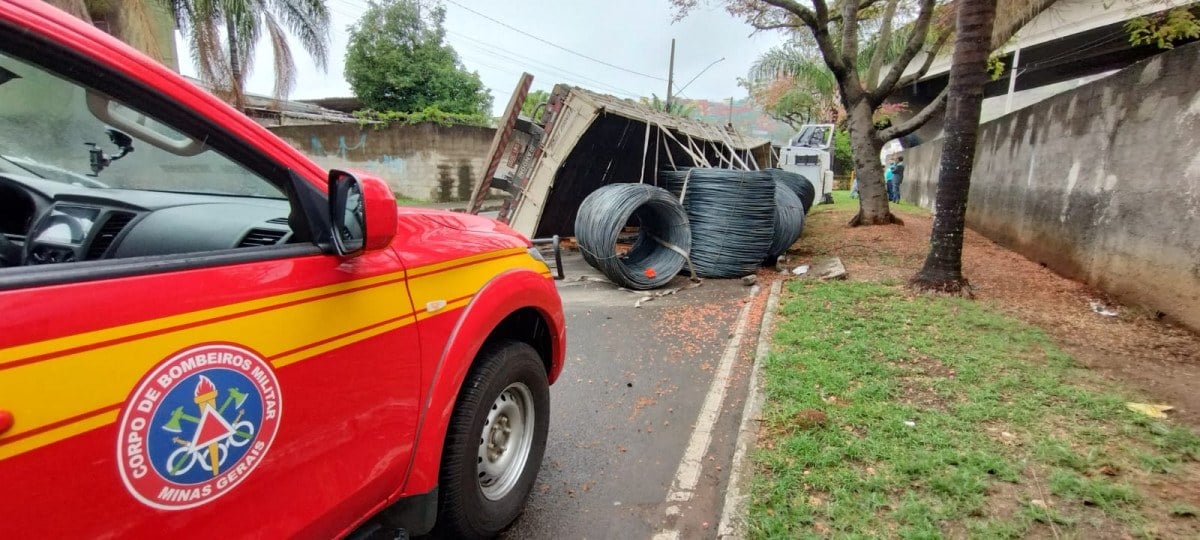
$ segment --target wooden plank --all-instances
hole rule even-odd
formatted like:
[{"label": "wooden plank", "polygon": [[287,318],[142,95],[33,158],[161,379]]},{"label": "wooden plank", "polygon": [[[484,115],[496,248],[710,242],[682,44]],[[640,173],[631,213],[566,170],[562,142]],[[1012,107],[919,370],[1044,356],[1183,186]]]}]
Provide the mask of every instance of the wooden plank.
[{"label": "wooden plank", "polygon": [[474,196],[468,211],[473,214],[479,214],[491,184],[492,179],[496,172],[508,146],[518,116],[533,81],[533,75],[523,72],[511,97],[504,114],[501,118],[489,149],[485,168],[482,176],[476,186]]}]

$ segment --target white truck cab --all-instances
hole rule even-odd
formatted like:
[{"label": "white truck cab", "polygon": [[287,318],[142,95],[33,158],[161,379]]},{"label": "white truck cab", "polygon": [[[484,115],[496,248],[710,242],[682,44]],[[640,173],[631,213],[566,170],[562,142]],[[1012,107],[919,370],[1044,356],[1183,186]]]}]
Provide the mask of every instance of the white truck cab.
[{"label": "white truck cab", "polygon": [[811,182],[821,204],[831,204],[833,187],[832,156],[832,147],[834,132],[834,124],[808,124],[801,127],[800,131],[780,151],[779,165],[781,169],[799,174]]}]

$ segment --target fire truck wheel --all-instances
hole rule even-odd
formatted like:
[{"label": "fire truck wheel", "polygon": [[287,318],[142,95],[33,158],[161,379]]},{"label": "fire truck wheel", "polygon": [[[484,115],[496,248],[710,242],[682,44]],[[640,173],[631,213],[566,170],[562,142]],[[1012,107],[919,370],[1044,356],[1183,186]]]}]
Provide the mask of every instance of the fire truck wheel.
[{"label": "fire truck wheel", "polygon": [[460,392],[448,429],[439,481],[439,508],[436,532],[444,538],[492,538],[512,523],[520,513],[536,478],[544,452],[549,421],[549,388],[543,363],[537,352],[528,344],[515,341],[503,341],[486,347],[468,374]]}]

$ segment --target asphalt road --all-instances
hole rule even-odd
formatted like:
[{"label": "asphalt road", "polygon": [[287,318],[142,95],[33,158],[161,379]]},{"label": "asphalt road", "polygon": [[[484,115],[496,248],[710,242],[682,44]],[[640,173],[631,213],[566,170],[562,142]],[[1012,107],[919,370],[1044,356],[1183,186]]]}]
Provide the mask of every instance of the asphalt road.
[{"label": "asphalt road", "polygon": [[[630,539],[715,538],[747,390],[761,303],[751,302],[757,287],[746,287],[738,280],[707,280],[701,285],[634,306],[644,294],[619,289],[585,264],[577,253],[564,256],[567,280],[558,282],[568,323],[568,352],[563,374],[551,389],[551,423],[542,468],[523,514],[502,536],[507,539]],[[715,385],[723,356],[728,355],[739,314],[750,304],[750,314],[738,356],[731,355],[726,386]],[[701,452],[690,471],[697,480],[685,500],[667,500],[682,493],[677,475],[689,444]],[[707,438],[694,435],[705,402],[715,386],[725,389],[713,423],[699,423],[712,434]],[[387,538],[386,530],[378,529],[370,538]],[[671,287],[687,285],[689,281],[678,277]]]},{"label": "asphalt road", "polygon": [[[650,538],[665,531],[678,531],[683,538],[715,537],[745,393],[750,360],[745,353],[737,358],[694,496],[687,502],[667,502],[672,483],[723,354],[751,289],[736,280],[705,281],[703,285],[633,307],[640,296],[601,280],[579,280],[581,276],[600,276],[577,256],[566,257],[567,280],[559,283],[568,322],[568,354],[563,374],[551,391],[551,421],[548,446],[537,482],[523,515],[508,531],[505,538]],[[747,329],[756,335],[757,325]]]}]

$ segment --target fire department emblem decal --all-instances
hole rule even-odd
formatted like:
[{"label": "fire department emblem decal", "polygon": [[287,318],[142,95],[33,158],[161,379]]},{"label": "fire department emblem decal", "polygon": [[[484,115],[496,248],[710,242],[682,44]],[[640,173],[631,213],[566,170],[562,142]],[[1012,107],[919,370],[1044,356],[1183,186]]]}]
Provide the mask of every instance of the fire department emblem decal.
[{"label": "fire department emblem decal", "polygon": [[123,480],[132,495],[149,506],[166,510],[179,510],[206,504],[233,489],[257,467],[270,447],[278,427],[281,410],[281,398],[276,378],[269,365],[256,353],[234,345],[208,344],[185,350],[162,362],[142,380],[126,402],[121,416],[117,448],[119,468]]}]

